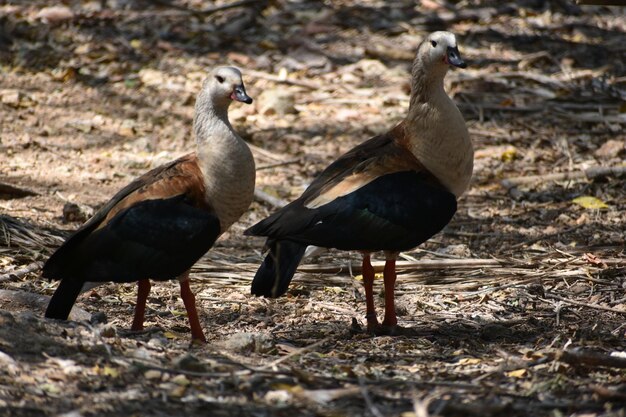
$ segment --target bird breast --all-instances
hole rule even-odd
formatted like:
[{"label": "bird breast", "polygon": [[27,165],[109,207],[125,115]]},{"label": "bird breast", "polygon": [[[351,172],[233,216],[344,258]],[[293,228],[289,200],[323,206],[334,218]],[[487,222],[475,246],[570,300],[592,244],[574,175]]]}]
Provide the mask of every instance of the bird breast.
[{"label": "bird breast", "polygon": [[462,195],[468,187],[471,179],[473,168],[473,148],[465,122],[457,107],[447,95],[443,94],[429,104],[422,104],[420,108],[412,108],[407,119],[408,148],[423,165],[450,191],[458,197]]},{"label": "bird breast", "polygon": [[220,221],[221,230],[224,231],[231,225],[240,218],[243,213],[247,210],[253,199],[255,180],[255,164],[251,151],[245,142],[237,136],[222,138],[207,141],[207,145],[200,145],[198,150],[200,166],[205,182],[205,193],[207,201],[215,211]]}]

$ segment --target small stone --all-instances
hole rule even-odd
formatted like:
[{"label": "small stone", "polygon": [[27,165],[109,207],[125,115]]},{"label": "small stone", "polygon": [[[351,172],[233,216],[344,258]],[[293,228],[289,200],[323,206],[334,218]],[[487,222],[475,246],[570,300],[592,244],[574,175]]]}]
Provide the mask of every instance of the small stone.
[{"label": "small stone", "polygon": [[146,349],[142,347],[139,347],[139,348],[133,351],[131,356],[137,359],[148,360],[152,359],[152,353]]},{"label": "small stone", "polygon": [[54,24],[63,22],[74,18],[74,14],[71,9],[66,6],[53,6],[49,7],[44,7],[34,16],[38,19],[40,19],[45,23]]},{"label": "small stone", "polygon": [[94,211],[92,208],[84,205],[80,205],[75,203],[67,202],[63,208],[63,222],[84,222],[90,218],[93,215]]},{"label": "small stone", "polygon": [[104,337],[111,338],[116,336],[116,328],[109,324],[105,324],[107,325],[102,326],[100,332],[101,336]]},{"label": "small stone", "polygon": [[133,137],[135,134],[135,122],[130,119],[126,119],[122,121],[118,130],[118,134],[122,136],[129,137]]},{"label": "small stone", "polygon": [[278,114],[276,115],[295,114],[298,112],[295,108],[295,100],[294,96],[291,92],[283,90],[274,89],[265,91],[259,96],[258,100],[260,108],[259,113],[266,115]]},{"label": "small stone", "polygon": [[162,372],[155,370],[149,370],[144,373],[144,377],[149,380],[154,380],[163,378],[162,377]]},{"label": "small stone", "polygon": [[273,390],[266,393],[264,398],[266,402],[274,404],[285,405],[291,403],[293,399],[293,395],[289,392],[285,390]]},{"label": "small stone", "polygon": [[0,91],[0,99],[2,103],[14,107],[19,107],[22,96],[21,92],[17,90],[9,89]]},{"label": "small stone", "polygon": [[200,360],[190,353],[187,353],[180,356],[173,361],[174,366],[179,369],[188,371],[197,372],[206,372],[207,368],[205,364],[203,364]]},{"label": "small stone", "polygon": [[275,345],[274,341],[270,335],[265,333],[245,333],[236,333],[220,343],[221,346],[234,352],[243,353],[266,353],[274,349]]},{"label": "small stone", "polygon": [[90,322],[92,325],[97,324],[103,324],[108,322],[105,312],[94,312],[91,316]]},{"label": "small stone", "polygon": [[607,141],[598,149],[593,153],[598,157],[604,159],[609,159],[618,157],[626,151],[626,141],[624,140],[611,139]]},{"label": "small stone", "polygon": [[179,374],[172,378],[171,381],[172,382],[180,386],[188,386],[190,383],[189,379],[184,375]]},{"label": "small stone", "polygon": [[464,244],[454,244],[437,250],[438,254],[439,253],[456,256],[464,258],[467,258],[471,256],[471,252],[468,246]]}]

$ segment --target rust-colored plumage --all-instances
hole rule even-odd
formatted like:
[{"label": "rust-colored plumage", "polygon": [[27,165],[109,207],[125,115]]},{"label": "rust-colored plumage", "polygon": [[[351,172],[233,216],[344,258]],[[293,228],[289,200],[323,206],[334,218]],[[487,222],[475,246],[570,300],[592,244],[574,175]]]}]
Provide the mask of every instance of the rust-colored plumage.
[{"label": "rust-colored plumage", "polygon": [[[450,65],[461,67],[465,66],[459,55],[454,35],[447,32],[434,32],[420,45],[413,68],[413,84],[410,107],[406,119],[388,132],[370,139],[343,155],[322,172],[299,198],[247,230],[246,234],[267,237],[268,252],[252,283],[252,294],[274,298],[284,294],[308,245],[363,252],[363,274],[366,298],[368,330],[374,333],[393,333],[398,331],[394,304],[395,262],[399,252],[414,248],[441,230],[451,219],[457,208],[457,197],[467,188],[472,172],[473,151],[463,118],[443,89],[443,79]],[[370,262],[370,253],[384,250],[387,261],[384,271],[385,314],[382,326],[377,320],[373,295],[374,272]]]},{"label": "rust-colored plumage", "polygon": [[[62,245],[47,261],[42,272],[43,277],[61,280],[46,310],[46,318],[66,319],[84,284],[88,282],[138,282],[138,293],[132,330],[143,329],[146,300],[150,290],[149,279],[164,280],[178,278],[192,333],[193,340],[205,341],[196,309],[194,296],[189,287],[189,269],[213,245],[215,241],[243,212],[251,202],[254,183],[254,162],[247,146],[233,130],[227,118],[227,110],[231,100],[251,102],[245,91],[239,70],[228,67],[215,69],[204,83],[196,104],[196,117],[194,121],[198,151],[156,168],[135,180],[120,191]],[[223,193],[212,191],[228,189],[238,198],[234,205],[224,200]]]}]

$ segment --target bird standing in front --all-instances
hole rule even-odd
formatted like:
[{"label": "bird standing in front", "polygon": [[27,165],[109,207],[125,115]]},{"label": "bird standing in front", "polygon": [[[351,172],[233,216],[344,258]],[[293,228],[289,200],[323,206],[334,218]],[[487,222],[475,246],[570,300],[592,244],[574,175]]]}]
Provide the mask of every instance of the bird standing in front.
[{"label": "bird standing in front", "polygon": [[66,320],[85,282],[138,282],[138,292],[132,330],[143,330],[146,300],[150,290],[149,279],[164,280],[178,278],[183,301],[187,312],[193,340],[205,342],[205,337],[199,322],[194,296],[189,287],[189,271],[193,264],[212,247],[217,238],[247,210],[253,198],[255,179],[255,163],[249,147],[233,129],[228,119],[228,109],[233,100],[250,104],[252,100],[246,93],[240,71],[232,67],[218,67],[204,81],[196,101],[193,127],[197,146],[197,151],[154,169],[135,180],[120,191],[87,222],[70,237],[45,263],[42,274],[45,278],[61,280],[47,308],[45,317]]},{"label": "bird standing in front", "polygon": [[[246,230],[247,235],[267,237],[266,246],[269,250],[252,283],[252,295],[275,297],[284,294],[308,245],[359,251],[363,254],[362,270],[366,300],[366,316],[368,331],[375,334],[392,334],[400,332],[394,307],[395,263],[399,252],[414,248],[436,234],[450,221],[457,209],[457,200],[469,186],[473,165],[473,148],[463,116],[444,90],[443,80],[450,66],[467,67],[460,56],[454,34],[447,32],[433,32],[419,46],[412,70],[412,88],[408,113],[402,122],[387,133],[371,138],[342,156],[323,171],[299,198],[272,215]],[[370,261],[370,253],[383,250],[386,257],[384,272],[385,312],[382,324],[378,323],[373,296],[374,271]]]}]

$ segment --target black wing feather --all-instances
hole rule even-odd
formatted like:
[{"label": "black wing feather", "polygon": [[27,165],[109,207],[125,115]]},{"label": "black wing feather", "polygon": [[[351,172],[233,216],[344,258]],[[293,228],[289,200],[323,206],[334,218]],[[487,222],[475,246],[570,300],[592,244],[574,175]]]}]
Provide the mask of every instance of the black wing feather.
[{"label": "black wing feather", "polygon": [[147,200],[139,202],[118,213],[104,226],[85,236],[66,250],[60,250],[44,265],[44,276],[59,279],[69,279],[83,281],[100,281],[131,282],[148,278],[160,280],[172,279],[186,271],[213,245],[220,232],[219,220],[215,215],[193,206],[182,195],[165,199]]},{"label": "black wing feather", "polygon": [[433,182],[431,177],[426,174],[413,171],[405,171],[382,176],[353,192],[320,207],[312,209],[306,208],[300,198],[278,212],[249,229],[249,234],[264,236],[279,240],[290,240],[298,243],[349,250],[380,251],[378,250],[403,251],[418,246],[438,232],[448,223],[456,211],[456,196]]}]

